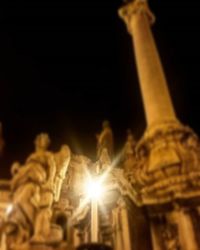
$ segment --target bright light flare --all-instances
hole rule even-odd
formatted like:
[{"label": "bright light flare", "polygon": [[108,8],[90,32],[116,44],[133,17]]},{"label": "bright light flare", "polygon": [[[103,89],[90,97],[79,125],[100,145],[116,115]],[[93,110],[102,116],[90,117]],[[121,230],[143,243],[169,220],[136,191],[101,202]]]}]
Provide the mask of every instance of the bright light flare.
[{"label": "bright light flare", "polygon": [[100,180],[95,179],[91,179],[87,181],[85,189],[86,194],[88,198],[88,199],[99,200],[102,196],[104,190],[103,189],[102,181]]},{"label": "bright light flare", "polygon": [[13,208],[13,205],[11,204],[9,204],[6,210],[6,215],[8,215],[12,212]]}]

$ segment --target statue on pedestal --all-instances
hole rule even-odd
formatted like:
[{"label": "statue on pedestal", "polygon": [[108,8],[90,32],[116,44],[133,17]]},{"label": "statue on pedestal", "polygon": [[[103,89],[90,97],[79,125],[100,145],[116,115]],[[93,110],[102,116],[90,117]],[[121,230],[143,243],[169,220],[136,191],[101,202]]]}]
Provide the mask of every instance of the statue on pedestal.
[{"label": "statue on pedestal", "polygon": [[40,198],[38,210],[35,219],[34,228],[34,232],[33,236],[31,240],[33,242],[42,242],[40,243],[46,242],[48,236],[50,232],[51,223],[50,221],[52,214],[51,207],[53,203],[54,195],[54,180],[56,172],[56,165],[53,154],[47,150],[48,149],[50,142],[49,136],[46,134],[41,134],[36,137],[35,144],[36,149],[34,153],[29,156],[26,162],[26,166],[34,164],[32,165],[38,164],[45,171],[46,177],[45,181],[40,187]]}]

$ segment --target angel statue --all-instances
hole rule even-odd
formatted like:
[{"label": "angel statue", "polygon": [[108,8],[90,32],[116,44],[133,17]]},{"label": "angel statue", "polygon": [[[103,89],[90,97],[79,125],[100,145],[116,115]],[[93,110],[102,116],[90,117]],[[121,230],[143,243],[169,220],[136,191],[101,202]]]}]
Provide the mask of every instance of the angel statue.
[{"label": "angel statue", "polygon": [[9,248],[14,250],[17,246],[29,243],[36,244],[52,244],[57,243],[62,240],[62,231],[57,225],[53,225],[51,221],[52,215],[52,206],[54,202],[59,199],[59,194],[64,176],[66,173],[70,159],[70,149],[66,146],[61,148],[59,152],[55,154],[48,150],[50,143],[50,139],[47,133],[42,133],[37,136],[35,140],[35,151],[30,155],[22,166],[19,163],[15,162],[12,167],[12,171],[13,177],[11,183],[11,190],[13,198],[13,207],[8,216],[5,229],[7,236]]}]

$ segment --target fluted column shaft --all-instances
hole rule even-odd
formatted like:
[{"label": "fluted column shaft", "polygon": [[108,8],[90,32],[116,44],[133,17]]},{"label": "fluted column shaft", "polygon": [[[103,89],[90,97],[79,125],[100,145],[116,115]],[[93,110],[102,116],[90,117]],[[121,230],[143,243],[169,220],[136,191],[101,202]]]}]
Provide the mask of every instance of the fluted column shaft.
[{"label": "fluted column shaft", "polygon": [[138,72],[145,111],[148,126],[155,123],[159,123],[168,120],[175,120],[176,118],[172,103],[168,89],[166,80],[159,56],[152,33],[150,27],[151,23],[154,21],[154,17],[148,8],[146,1],[142,0],[136,0],[121,8],[120,12],[120,16],[124,19],[127,25],[129,31],[132,36],[134,46],[136,61]]}]

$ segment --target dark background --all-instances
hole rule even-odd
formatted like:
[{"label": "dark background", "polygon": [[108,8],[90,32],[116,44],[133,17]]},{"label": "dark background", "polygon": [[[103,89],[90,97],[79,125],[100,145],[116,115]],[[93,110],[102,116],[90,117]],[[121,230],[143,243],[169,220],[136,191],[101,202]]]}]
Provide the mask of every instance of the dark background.
[{"label": "dark background", "polygon": [[[68,143],[74,152],[86,154],[93,158],[96,148],[95,133],[101,130],[101,121],[108,118],[111,122],[115,136],[116,148],[120,148],[126,137],[126,128],[132,128],[136,138],[140,138],[145,128],[145,121],[134,61],[131,40],[122,21],[118,18],[117,9],[121,4],[121,0],[86,0],[22,1],[7,1],[5,6],[0,6],[0,119],[3,124],[4,136],[6,143],[5,153],[0,163],[0,177],[8,177],[11,163],[15,160],[23,161],[33,149],[33,140],[36,134],[45,131],[49,133],[52,139],[52,149],[57,151],[61,144]],[[199,36],[200,30],[199,14],[200,4],[197,0],[183,1],[177,0],[169,1],[151,0],[150,5],[157,18],[153,30],[164,66],[177,113],[182,122],[191,126],[200,135],[200,94],[199,90],[200,80],[200,40]]]}]

